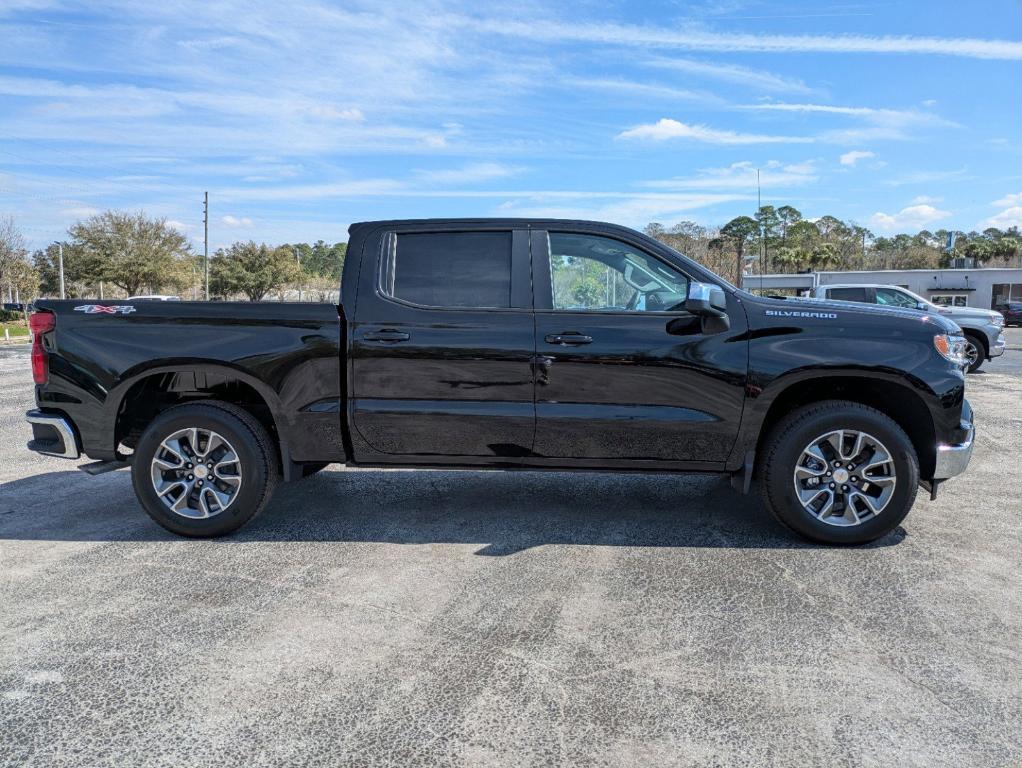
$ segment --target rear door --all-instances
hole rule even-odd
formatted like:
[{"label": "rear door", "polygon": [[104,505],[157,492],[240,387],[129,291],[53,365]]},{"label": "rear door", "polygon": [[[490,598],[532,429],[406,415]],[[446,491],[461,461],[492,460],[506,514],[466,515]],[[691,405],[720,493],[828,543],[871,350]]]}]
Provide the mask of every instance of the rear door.
[{"label": "rear door", "polygon": [[536,286],[537,382],[537,433],[534,451],[538,457],[608,466],[640,462],[669,462],[694,467],[714,467],[727,458],[738,431],[744,401],[748,362],[747,324],[744,310],[732,295],[727,299],[731,329],[720,333],[703,333],[700,320],[683,309],[689,278],[679,267],[644,249],[643,244],[592,232],[534,232],[532,246]]},{"label": "rear door", "polygon": [[505,460],[529,453],[534,441],[533,358],[535,351],[528,231],[509,228],[467,229],[396,229],[379,231],[367,239],[360,272],[356,310],[352,330],[352,422],[371,452],[415,462],[428,462],[430,457]]}]

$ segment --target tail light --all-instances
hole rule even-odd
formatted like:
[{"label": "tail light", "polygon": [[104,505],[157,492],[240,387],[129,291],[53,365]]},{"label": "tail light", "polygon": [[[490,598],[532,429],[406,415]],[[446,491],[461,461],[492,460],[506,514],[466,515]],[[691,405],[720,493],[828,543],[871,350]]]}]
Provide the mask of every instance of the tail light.
[{"label": "tail light", "polygon": [[32,314],[29,319],[29,327],[32,334],[32,344],[31,357],[33,377],[36,384],[43,385],[48,382],[48,364],[47,355],[42,342],[42,334],[51,331],[55,328],[55,316],[52,312],[40,311]]}]

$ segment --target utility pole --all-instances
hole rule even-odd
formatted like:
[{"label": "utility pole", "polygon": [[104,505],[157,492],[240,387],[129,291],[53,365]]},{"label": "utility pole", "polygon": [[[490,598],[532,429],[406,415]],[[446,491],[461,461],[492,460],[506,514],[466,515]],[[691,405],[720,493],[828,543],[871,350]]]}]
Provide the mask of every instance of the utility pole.
[{"label": "utility pole", "polygon": [[208,190],[204,194],[204,300],[209,302],[209,273],[208,250]]},{"label": "utility pole", "polygon": [[757,219],[759,223],[760,237],[760,260],[761,262],[760,269],[761,278],[760,287],[762,291],[763,283],[762,277],[765,273],[765,239],[762,218],[761,188],[760,183],[760,170],[757,168]]},{"label": "utility pole", "polygon": [[298,301],[302,302],[303,298],[302,287],[302,278],[301,269],[300,252],[296,246],[292,248],[295,256],[299,271],[298,297]]},{"label": "utility pole", "polygon": [[66,299],[63,252],[62,242],[58,241],[56,244],[58,245],[58,262],[60,299]]}]

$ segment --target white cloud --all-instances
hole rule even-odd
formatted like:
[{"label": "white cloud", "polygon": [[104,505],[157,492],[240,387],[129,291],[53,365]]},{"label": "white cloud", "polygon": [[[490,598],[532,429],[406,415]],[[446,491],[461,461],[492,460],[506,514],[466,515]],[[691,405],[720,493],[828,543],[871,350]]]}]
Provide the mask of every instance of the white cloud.
[{"label": "white cloud", "polygon": [[784,77],[764,70],[751,68],[738,65],[682,59],[655,59],[647,63],[650,66],[674,70],[699,77],[743,85],[757,90],[795,94],[812,94],[813,90],[800,80]]},{"label": "white cloud", "polygon": [[853,150],[840,155],[840,161],[841,165],[850,166],[855,166],[859,160],[861,160],[875,157],[875,153],[871,151]]},{"label": "white cloud", "polygon": [[950,217],[952,212],[941,210],[927,204],[909,206],[894,214],[889,214],[878,212],[873,215],[870,220],[872,225],[877,228],[886,231],[920,229],[931,223]]},{"label": "white cloud", "polygon": [[656,47],[698,51],[784,53],[860,53],[937,55],[984,59],[1022,60],[1022,42],[1007,40],[921,36],[808,35],[785,35],[742,33],[721,33],[700,29],[683,29],[607,23],[579,23],[575,21],[537,20],[517,22],[506,19],[465,22],[491,32],[520,38],[553,41],[570,40],[616,46]]},{"label": "white cloud", "polygon": [[929,184],[951,180],[961,180],[965,178],[966,168],[949,171],[916,171],[907,173],[896,178],[887,180],[882,183],[888,186],[900,186],[916,184]]},{"label": "white cloud", "polygon": [[1002,210],[981,222],[981,228],[995,227],[1001,229],[1006,229],[1013,226],[1022,227],[1022,193],[1010,193],[990,204]]},{"label": "white cloud", "polygon": [[181,221],[173,219],[165,220],[166,225],[178,230],[186,235],[191,230],[195,228],[195,225],[185,223]]},{"label": "white cloud", "polygon": [[573,218],[600,220],[636,227],[640,227],[654,220],[674,220],[690,216],[692,211],[730,202],[756,200],[754,195],[700,193],[696,194],[672,193],[640,193],[632,195],[613,193],[608,201],[594,206],[591,196],[585,194],[575,197],[568,191],[552,197],[539,193],[529,198],[506,201],[495,208],[502,215],[534,217]]},{"label": "white cloud", "polygon": [[615,79],[569,78],[561,79],[560,84],[570,87],[589,88],[631,94],[644,98],[690,100],[704,102],[721,102],[721,98],[709,93],[687,90],[651,83],[637,82],[629,80]]},{"label": "white cloud", "polygon": [[238,217],[231,215],[225,215],[221,218],[221,222],[226,226],[236,228],[247,227],[251,227],[253,223],[252,219],[247,217]]},{"label": "white cloud", "polygon": [[738,106],[743,110],[786,113],[831,115],[837,117],[845,117],[866,123],[864,127],[832,128],[818,134],[817,139],[822,142],[842,144],[852,144],[880,140],[906,140],[916,137],[921,129],[959,127],[957,124],[933,114],[910,109],[898,109],[806,103],[765,102]]},{"label": "white cloud", "polygon": [[716,129],[701,125],[690,125],[668,118],[662,118],[655,123],[638,125],[619,133],[617,139],[636,139],[658,141],[673,139],[688,139],[707,143],[727,145],[740,145],[774,143],[811,143],[815,140],[811,137],[803,137],[738,133],[734,131]]},{"label": "white cloud", "polygon": [[818,179],[815,161],[785,164],[778,161],[770,161],[758,166],[750,161],[740,161],[721,168],[710,168],[701,170],[698,175],[691,177],[677,177],[669,179],[642,182],[641,186],[662,189],[705,189],[709,190],[740,189],[751,193],[755,188],[757,166],[760,171],[760,182],[765,187],[775,189],[792,187],[812,183]]},{"label": "white cloud", "polygon": [[1022,193],[1011,193],[1013,194],[1008,194],[998,200],[995,201],[991,204],[996,207],[1007,207],[1011,206],[1022,205]]},{"label": "white cloud", "polygon": [[365,117],[361,110],[357,108],[345,108],[343,109],[327,104],[315,105],[309,108],[309,114],[315,117],[331,120],[337,120],[353,122],[363,122]]},{"label": "white cloud", "polygon": [[98,208],[86,205],[78,205],[67,208],[62,211],[63,214],[74,217],[78,219],[86,219],[101,213],[102,211]]},{"label": "white cloud", "polygon": [[422,183],[432,184],[473,183],[486,181],[514,176],[520,172],[520,168],[493,162],[482,162],[469,164],[460,168],[435,170],[421,169],[414,172]]},{"label": "white cloud", "polygon": [[934,204],[942,202],[944,198],[925,195],[920,195],[915,197],[911,201],[912,204]]},{"label": "white cloud", "polygon": [[982,228],[995,227],[1001,229],[1006,229],[1013,226],[1022,228],[1022,205],[1018,206],[1011,206],[986,219],[982,224]]}]

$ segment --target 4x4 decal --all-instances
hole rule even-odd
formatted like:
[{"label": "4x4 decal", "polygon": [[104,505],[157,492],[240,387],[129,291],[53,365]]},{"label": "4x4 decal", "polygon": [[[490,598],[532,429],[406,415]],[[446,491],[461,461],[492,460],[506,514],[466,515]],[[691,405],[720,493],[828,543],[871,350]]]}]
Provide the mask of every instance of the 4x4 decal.
[{"label": "4x4 decal", "polygon": [[74,307],[74,311],[78,311],[87,314],[129,314],[135,312],[136,308],[131,305],[103,305],[89,304]]}]

